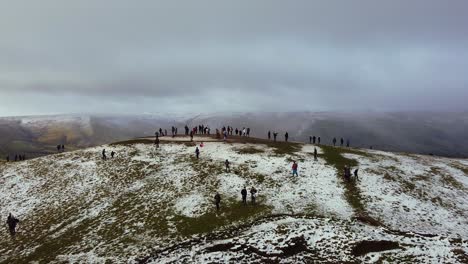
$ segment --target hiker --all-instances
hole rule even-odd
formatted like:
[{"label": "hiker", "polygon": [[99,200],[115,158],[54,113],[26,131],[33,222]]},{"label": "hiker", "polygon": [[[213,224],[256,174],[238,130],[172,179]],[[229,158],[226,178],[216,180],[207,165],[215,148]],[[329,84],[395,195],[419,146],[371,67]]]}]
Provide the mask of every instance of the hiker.
[{"label": "hiker", "polygon": [[309,144],[312,144],[312,136],[309,136]]},{"label": "hiker", "polygon": [[277,136],[278,133],[276,132],[273,133],[274,138],[274,142],[276,142]]},{"label": "hiker", "polygon": [[111,151],[111,158],[114,158],[115,152],[113,151]]},{"label": "hiker", "polygon": [[217,192],[214,198],[215,200],[216,208],[218,212],[220,208],[221,197],[219,193]]},{"label": "hiker", "polygon": [[199,159],[199,157],[200,151],[198,147],[196,147],[195,154],[196,154],[196,158]]},{"label": "hiker", "polygon": [[229,163],[228,159],[226,159],[225,164],[225,166],[226,172],[230,172],[230,161]]},{"label": "hiker", "polygon": [[320,144],[321,140],[320,136],[319,138],[318,136],[318,144]]},{"label": "hiker", "polygon": [[342,137],[340,140],[340,146],[343,147],[344,141]]},{"label": "hiker", "polygon": [[104,148],[102,151],[102,159],[105,160],[107,159],[106,152],[106,151]]},{"label": "hiker", "polygon": [[284,138],[285,136],[285,142],[288,142],[288,136],[289,138],[288,133],[289,132],[286,132]]},{"label": "hiker", "polygon": [[10,155],[6,156],[6,162],[9,162],[9,156]]},{"label": "hiker", "polygon": [[223,137],[223,141],[226,142],[227,138],[227,131],[222,132],[224,133]]},{"label": "hiker", "polygon": [[160,128],[159,131],[159,135],[164,136],[162,128]]},{"label": "hiker", "polygon": [[62,143],[61,148],[62,152],[66,151],[65,150],[65,147]]},{"label": "hiker", "polygon": [[317,150],[314,146],[314,160],[317,161]]},{"label": "hiker", "polygon": [[159,145],[160,141],[159,137],[156,137],[155,142],[154,142],[157,150],[158,148],[159,150]]},{"label": "hiker", "polygon": [[247,191],[245,186],[241,191],[242,199],[242,203],[245,205],[247,205]]},{"label": "hiker", "polygon": [[59,145],[55,146],[57,147],[57,151],[60,152],[60,150],[61,146]]},{"label": "hiker", "polygon": [[250,128],[247,128],[247,137],[250,137]]},{"label": "hiker", "polygon": [[185,136],[188,136],[189,134],[189,129],[187,125],[186,124],[184,128],[185,130]]},{"label": "hiker", "polygon": [[244,137],[246,136],[247,132],[246,128],[244,126],[242,133]]},{"label": "hiker", "polygon": [[16,227],[17,225],[20,221],[16,218],[10,213],[8,217],[6,222],[8,226],[11,236],[14,236],[16,233]]},{"label": "hiker", "polygon": [[312,140],[313,144],[317,143],[316,142],[316,137],[314,136],[313,135]]},{"label": "hiker", "polygon": [[256,197],[257,191],[253,186],[250,191],[251,195],[251,200],[252,204],[255,204],[256,202]]},{"label": "hiker", "polygon": [[272,132],[268,131],[268,140],[271,140],[271,133]]},{"label": "hiker", "polygon": [[298,171],[297,173],[298,167],[298,163],[297,165],[296,161],[293,161],[292,170],[292,175],[295,176],[295,175],[298,176]]},{"label": "hiker", "polygon": [[193,135],[194,135],[193,131],[190,131],[190,140],[192,143],[193,139]]},{"label": "hiker", "polygon": [[332,140],[333,144],[334,147],[336,144],[336,140],[337,142],[336,138],[333,138],[333,142]]},{"label": "hiker", "polygon": [[236,137],[239,133],[239,131],[237,127],[235,130]]},{"label": "hiker", "polygon": [[349,148],[350,146],[350,142],[348,138],[346,142],[346,147]]},{"label": "hiker", "polygon": [[358,169],[357,167],[354,171],[354,176],[356,180],[359,180],[358,173]]}]

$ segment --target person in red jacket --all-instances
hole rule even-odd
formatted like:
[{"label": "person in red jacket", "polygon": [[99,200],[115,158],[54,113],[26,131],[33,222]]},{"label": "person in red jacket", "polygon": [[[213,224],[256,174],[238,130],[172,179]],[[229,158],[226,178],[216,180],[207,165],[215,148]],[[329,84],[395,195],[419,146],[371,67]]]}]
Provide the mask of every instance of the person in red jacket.
[{"label": "person in red jacket", "polygon": [[294,175],[298,176],[298,171],[297,173],[298,167],[298,163],[297,165],[296,161],[293,161],[292,169],[293,177]]}]

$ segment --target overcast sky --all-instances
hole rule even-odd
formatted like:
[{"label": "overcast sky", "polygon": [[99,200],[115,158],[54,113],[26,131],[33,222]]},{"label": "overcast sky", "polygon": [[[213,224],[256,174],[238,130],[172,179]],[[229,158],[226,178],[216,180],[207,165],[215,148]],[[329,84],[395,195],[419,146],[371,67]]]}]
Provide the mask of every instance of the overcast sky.
[{"label": "overcast sky", "polygon": [[60,113],[121,113],[267,111],[431,110],[454,111],[468,111],[468,0],[458,0],[324,1],[239,0],[233,1],[130,1],[110,0],[50,1],[0,0],[0,116]]}]

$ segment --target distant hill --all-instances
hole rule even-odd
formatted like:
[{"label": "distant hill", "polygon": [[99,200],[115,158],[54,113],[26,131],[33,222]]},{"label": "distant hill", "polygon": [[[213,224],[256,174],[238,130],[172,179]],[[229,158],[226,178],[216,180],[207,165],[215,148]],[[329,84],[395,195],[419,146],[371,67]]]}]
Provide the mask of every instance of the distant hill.
[{"label": "distant hill", "polygon": [[135,137],[154,135],[155,130],[161,128],[169,130],[173,125],[178,127],[179,133],[183,133],[183,128],[187,123],[190,127],[202,124],[215,128],[229,125],[235,128],[250,127],[252,136],[266,138],[268,130],[279,132],[279,139],[283,138],[284,133],[288,131],[291,140],[308,142],[311,135],[320,136],[322,144],[331,144],[332,137],[349,139],[352,146],[392,151],[397,151],[453,157],[468,157],[468,113],[420,113],[416,112],[386,113],[291,112],[289,113],[245,113],[193,114],[189,115],[169,114],[129,116],[121,115],[69,115],[18,117],[0,118],[0,155],[23,153],[36,156],[54,152],[56,144],[65,144],[68,149],[75,149],[103,144]]}]

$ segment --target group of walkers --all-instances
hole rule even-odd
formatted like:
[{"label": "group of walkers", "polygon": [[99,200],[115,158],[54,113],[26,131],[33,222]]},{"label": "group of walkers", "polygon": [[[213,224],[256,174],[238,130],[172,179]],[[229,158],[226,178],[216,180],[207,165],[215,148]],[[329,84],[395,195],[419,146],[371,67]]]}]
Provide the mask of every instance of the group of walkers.
[{"label": "group of walkers", "polygon": [[65,147],[62,143],[60,146],[60,144],[56,146],[57,150],[57,152],[64,152],[65,151]]},{"label": "group of walkers", "polygon": [[176,135],[177,135],[178,131],[177,127],[172,126],[171,130],[172,134],[173,139]]},{"label": "group of walkers", "polygon": [[[106,149],[103,149],[102,152],[102,158],[103,160],[107,160]],[[116,153],[113,151],[111,151],[111,158],[115,158],[114,157]]]},{"label": "group of walkers", "polygon": [[[270,139],[271,141],[272,135],[273,137],[273,141],[276,142],[277,140],[278,132],[274,132],[268,131],[267,136],[269,141]],[[287,131],[284,135],[284,141],[287,142],[288,142],[289,137],[289,133]]]},{"label": "group of walkers", "polygon": [[309,136],[309,143],[312,144],[316,144],[316,141],[319,145],[321,143],[321,139],[319,135],[317,138],[314,134],[314,136]]},{"label": "group of walkers", "polygon": [[[251,204],[254,205],[256,204],[257,190],[255,187],[251,187],[250,191],[251,199]],[[216,206],[216,210],[219,211],[220,209],[221,199],[221,195],[217,191],[215,195],[214,197],[214,201]],[[242,203],[245,206],[247,206],[247,198],[248,192],[245,186],[244,187],[241,191]]]},{"label": "group of walkers", "polygon": [[[332,141],[334,147],[335,146],[336,146],[337,141],[338,140],[334,137]],[[344,145],[344,139],[342,138],[340,138],[340,146],[343,147]],[[348,138],[346,141],[346,147],[350,147],[350,142]]]},{"label": "group of walkers", "polygon": [[7,155],[5,159],[7,161],[5,162],[15,161],[13,162],[22,161],[26,160],[26,155],[24,154],[15,154],[15,156],[13,156],[10,160],[10,155]]}]

